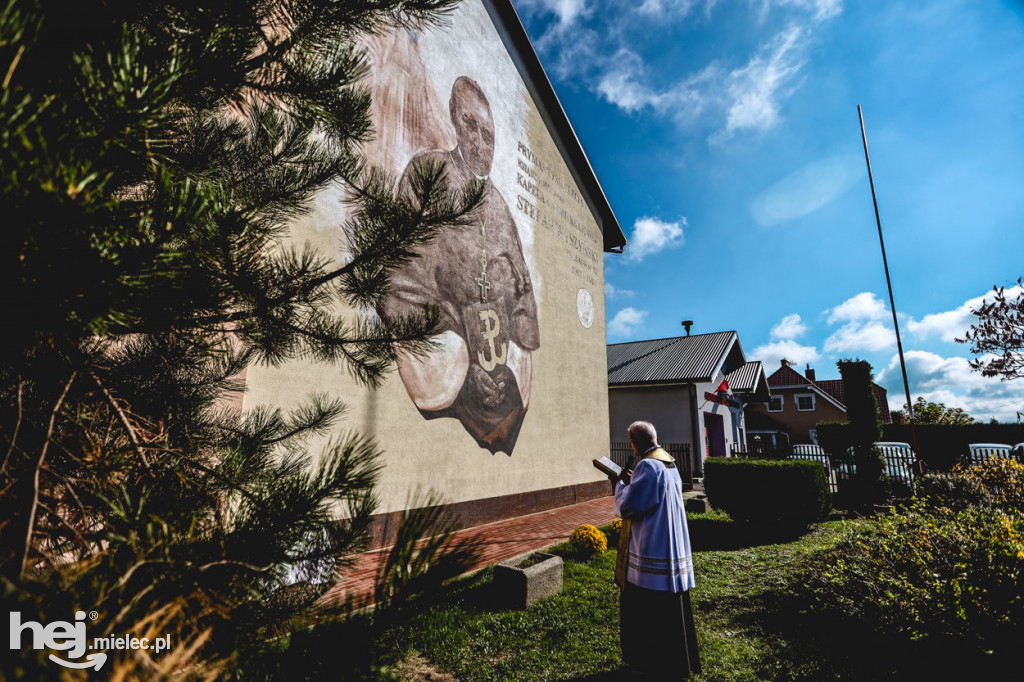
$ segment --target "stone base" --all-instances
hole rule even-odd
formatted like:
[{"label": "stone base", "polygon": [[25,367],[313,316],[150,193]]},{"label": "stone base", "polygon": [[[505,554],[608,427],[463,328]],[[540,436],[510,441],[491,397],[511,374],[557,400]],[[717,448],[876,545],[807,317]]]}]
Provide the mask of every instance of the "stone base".
[{"label": "stone base", "polygon": [[[563,581],[563,562],[561,557],[540,552],[530,552],[505,561],[495,565],[494,570],[492,587],[498,603],[507,608],[522,609],[527,608],[541,599],[561,592]],[[524,568],[517,567],[532,556],[542,560]]]},{"label": "stone base", "polygon": [[711,505],[705,496],[700,498],[694,498],[686,499],[684,503],[685,509],[687,513],[696,513],[705,514],[711,511]]}]

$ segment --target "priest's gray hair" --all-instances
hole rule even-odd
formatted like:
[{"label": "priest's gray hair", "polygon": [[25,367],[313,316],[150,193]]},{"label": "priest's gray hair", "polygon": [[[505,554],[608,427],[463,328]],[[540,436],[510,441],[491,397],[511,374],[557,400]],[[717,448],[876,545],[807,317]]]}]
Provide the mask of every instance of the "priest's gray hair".
[{"label": "priest's gray hair", "polygon": [[631,424],[628,429],[629,436],[631,440],[637,447],[641,453],[652,447],[657,446],[657,434],[654,426],[650,422],[644,421],[636,421]]}]

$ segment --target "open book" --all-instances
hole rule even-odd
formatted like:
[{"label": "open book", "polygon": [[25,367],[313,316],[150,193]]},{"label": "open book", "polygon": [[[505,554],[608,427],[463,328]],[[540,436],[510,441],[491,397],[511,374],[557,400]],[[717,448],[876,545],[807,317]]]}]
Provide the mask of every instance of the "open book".
[{"label": "open book", "polygon": [[622,468],[610,459],[606,457],[602,457],[599,459],[593,459],[593,465],[598,469],[607,475],[619,478],[623,472]]}]

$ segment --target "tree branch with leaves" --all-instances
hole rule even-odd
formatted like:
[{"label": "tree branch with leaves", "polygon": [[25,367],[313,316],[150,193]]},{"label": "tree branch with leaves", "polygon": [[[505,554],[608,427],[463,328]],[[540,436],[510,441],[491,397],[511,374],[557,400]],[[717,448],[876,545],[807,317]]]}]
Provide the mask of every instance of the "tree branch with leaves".
[{"label": "tree branch with leaves", "polygon": [[970,362],[971,368],[987,377],[998,377],[1004,380],[1016,379],[1024,376],[1024,279],[1018,279],[1016,287],[1012,287],[1009,292],[1005,287],[994,287],[991,299],[986,298],[979,308],[970,311],[977,319],[962,339],[958,337],[957,342],[970,344],[972,353],[979,357]]}]

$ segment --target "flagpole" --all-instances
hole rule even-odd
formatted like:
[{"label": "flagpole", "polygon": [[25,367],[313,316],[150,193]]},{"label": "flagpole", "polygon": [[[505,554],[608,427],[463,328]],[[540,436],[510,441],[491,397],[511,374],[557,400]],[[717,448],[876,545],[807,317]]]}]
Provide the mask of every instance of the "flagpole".
[{"label": "flagpole", "polygon": [[909,388],[909,384],[894,298],[886,254],[870,159],[865,124],[862,109],[860,105],[857,106],[868,173],[878,232],[895,332],[906,398],[914,451],[920,456],[915,427],[916,418]]}]

